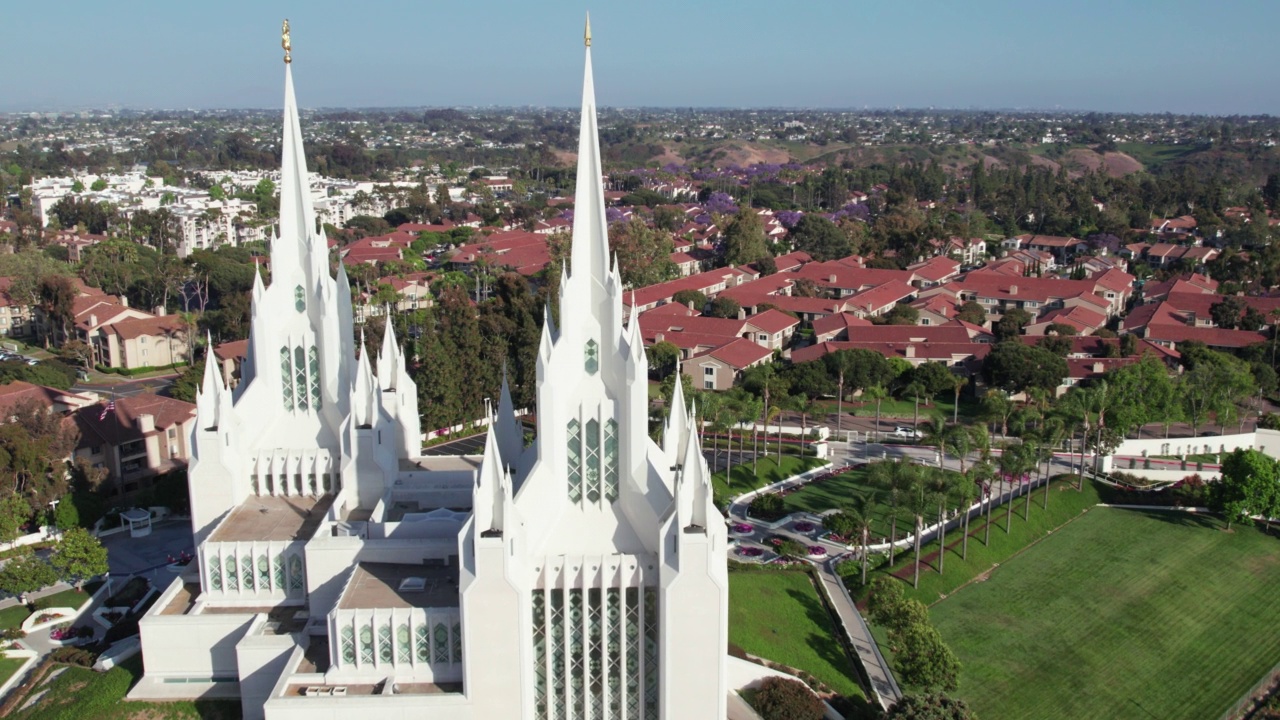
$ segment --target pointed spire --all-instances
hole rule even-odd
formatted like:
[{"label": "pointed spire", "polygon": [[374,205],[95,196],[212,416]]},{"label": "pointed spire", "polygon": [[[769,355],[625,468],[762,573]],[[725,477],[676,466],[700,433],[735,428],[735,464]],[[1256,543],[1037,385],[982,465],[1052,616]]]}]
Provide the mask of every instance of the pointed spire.
[{"label": "pointed spire", "polygon": [[589,19],[586,36],[585,64],[575,197],[575,211],[572,236],[571,267],[573,275],[592,277],[603,286],[607,274],[608,250],[606,217],[602,183],[602,165],[600,155],[591,56]]},{"label": "pointed spire", "polygon": [[260,300],[265,290],[263,282],[261,269],[259,265],[255,263],[254,270],[254,282],[253,282],[251,299],[255,302]]},{"label": "pointed spire", "polygon": [[[584,41],[585,47],[590,48],[592,40],[589,10],[586,14],[584,37]],[[287,29],[287,20],[286,22],[286,31]]]},{"label": "pointed spire", "polygon": [[217,371],[218,362],[214,353],[211,335],[207,331],[206,336],[206,351],[204,372],[201,386],[197,393],[197,415],[200,427],[207,429],[215,428],[218,423],[218,409],[220,396],[225,389],[221,376]]},{"label": "pointed spire", "polygon": [[396,388],[397,372],[399,364],[399,348],[396,342],[390,308],[386,305],[384,316],[387,320],[385,324],[381,350],[377,364],[377,374],[380,387],[384,390]]},{"label": "pointed spire", "polygon": [[504,361],[499,402],[494,422],[497,428],[497,436],[503,462],[508,467],[515,466],[524,447],[523,430],[516,418],[514,406],[510,391],[506,365]]},{"label": "pointed spire", "polygon": [[[283,277],[290,269],[300,267],[306,259],[314,264],[318,259],[313,256],[312,237],[315,233],[315,218],[310,196],[310,188],[292,76],[292,63],[287,61],[285,67],[285,93],[283,114],[282,161],[280,192],[280,218],[277,236],[272,249],[273,269]],[[287,59],[291,59],[291,41],[287,23],[282,37]]]},{"label": "pointed spire", "polygon": [[680,364],[678,359],[676,369],[673,376],[675,380],[672,399],[664,429],[662,443],[664,453],[668,462],[673,465],[680,463],[685,456],[690,434],[691,420],[690,410],[685,401]]},{"label": "pointed spire", "polygon": [[503,481],[506,475],[506,470],[501,456],[499,439],[495,419],[491,412],[492,408],[486,399],[486,416],[489,420],[483,457],[478,472],[477,485],[473,504],[476,526],[480,531],[503,530],[503,514],[504,506]]}]

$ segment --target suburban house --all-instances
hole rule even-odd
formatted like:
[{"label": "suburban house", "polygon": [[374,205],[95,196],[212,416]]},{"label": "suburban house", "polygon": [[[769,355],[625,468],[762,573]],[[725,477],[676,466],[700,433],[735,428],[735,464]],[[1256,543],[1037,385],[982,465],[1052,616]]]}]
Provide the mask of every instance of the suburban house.
[{"label": "suburban house", "polygon": [[10,291],[12,286],[12,278],[6,277],[0,277],[0,336],[6,336],[20,338],[35,335],[34,315],[32,306],[24,299],[17,297]]},{"label": "suburban house", "polygon": [[227,386],[234,389],[240,382],[242,364],[247,360],[248,340],[237,340],[216,345],[212,350],[218,364],[218,371]]},{"label": "suburban house", "polygon": [[682,372],[690,376],[696,388],[706,390],[725,390],[731,388],[745,370],[765,362],[772,357],[772,351],[744,338],[738,338],[726,344],[691,358],[682,363]]}]

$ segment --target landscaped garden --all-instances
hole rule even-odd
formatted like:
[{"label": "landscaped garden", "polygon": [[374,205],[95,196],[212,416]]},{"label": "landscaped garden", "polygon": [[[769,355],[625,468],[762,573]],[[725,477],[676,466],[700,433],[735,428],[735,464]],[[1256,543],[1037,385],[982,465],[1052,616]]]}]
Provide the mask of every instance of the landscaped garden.
[{"label": "landscaped garden", "polygon": [[238,700],[205,700],[152,703],[124,701],[125,695],[134,682],[142,673],[140,657],[135,657],[103,674],[82,667],[69,666],[57,677],[36,688],[36,692],[45,691],[33,705],[8,715],[16,720],[78,720],[89,718],[96,720],[136,720],[143,717],[149,720],[236,720],[242,716]]},{"label": "landscaped garden", "polygon": [[[799,489],[787,493],[783,499],[786,512],[802,511],[819,514],[827,510],[859,507],[866,501],[871,501],[873,522],[871,534],[872,544],[883,542],[889,537],[891,529],[892,507],[887,489],[874,485],[866,466],[860,466],[809,484]],[[897,513],[897,535],[899,540],[914,529],[914,516],[905,507],[899,506]]]},{"label": "landscaped garden", "polygon": [[[1188,513],[1095,508],[970,585],[931,607],[932,621],[964,665],[958,695],[968,701],[980,717],[1057,719],[1099,717],[1217,718],[1280,659],[1280,635],[1274,630],[1280,607],[1280,540],[1241,523],[1228,533],[1219,519]],[[1074,509],[1064,493],[1052,493],[1050,508]],[[947,573],[959,578],[967,573],[948,556]],[[971,563],[981,542],[970,541]],[[1004,533],[993,529],[993,541]],[[936,598],[936,586],[926,594]]]},{"label": "landscaped garden", "polygon": [[[46,608],[59,607],[77,608],[88,599],[102,585],[99,580],[86,585],[83,591],[72,589],[65,590],[51,595],[39,598],[34,604],[38,612]],[[20,604],[0,609],[0,630],[18,628],[32,613],[28,606]]]},{"label": "landscaped garden", "polygon": [[839,630],[833,623],[808,573],[800,571],[760,570],[734,570],[730,572],[730,597],[729,642],[749,654],[807,672],[836,692],[847,696],[864,697],[856,679],[856,671],[837,639]]},{"label": "landscaped garden", "polygon": [[18,671],[26,661],[26,658],[18,658],[0,657],[0,684],[4,683]]},{"label": "landscaped garden", "polygon": [[783,480],[824,464],[826,461],[813,457],[785,454],[778,457],[760,457],[753,473],[753,463],[749,461],[741,464],[735,464],[732,470],[732,484],[726,483],[724,472],[714,473],[712,477],[713,489],[716,505],[721,506],[727,503],[730,498]]}]

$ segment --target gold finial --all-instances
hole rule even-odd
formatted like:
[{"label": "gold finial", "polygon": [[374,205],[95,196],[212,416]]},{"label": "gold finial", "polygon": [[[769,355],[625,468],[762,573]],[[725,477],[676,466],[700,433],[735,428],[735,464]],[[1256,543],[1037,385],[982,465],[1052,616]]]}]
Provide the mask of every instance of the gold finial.
[{"label": "gold finial", "polygon": [[291,47],[290,28],[289,21],[285,18],[282,28],[282,47],[285,51],[284,58],[284,62],[287,64],[291,63]]},{"label": "gold finial", "polygon": [[589,48],[591,45],[592,39],[589,12],[588,12],[586,17],[586,21],[584,37],[585,46]]}]

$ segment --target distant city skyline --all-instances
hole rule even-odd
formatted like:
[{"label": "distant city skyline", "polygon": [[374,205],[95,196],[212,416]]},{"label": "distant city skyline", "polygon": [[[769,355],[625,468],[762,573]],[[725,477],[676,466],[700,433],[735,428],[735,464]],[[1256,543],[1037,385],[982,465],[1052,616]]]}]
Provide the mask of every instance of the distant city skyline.
[{"label": "distant city skyline", "polygon": [[579,86],[565,79],[579,71],[583,12],[591,9],[600,105],[620,107],[1007,109],[1230,115],[1280,113],[1280,91],[1270,79],[1280,55],[1268,31],[1280,22],[1280,3],[1252,0],[1088,1],[1044,5],[1005,0],[972,0],[966,3],[812,3],[791,7],[755,0],[693,3],[653,0],[646,4],[548,7],[505,0],[462,3],[367,2],[354,6],[333,1],[262,3],[232,0],[217,5],[161,4],[141,0],[107,4],[77,0],[9,8],[0,58],[13,79],[0,99],[0,112],[101,109],[215,109],[270,108],[279,106],[280,21],[289,17],[302,107],[575,106]]}]

